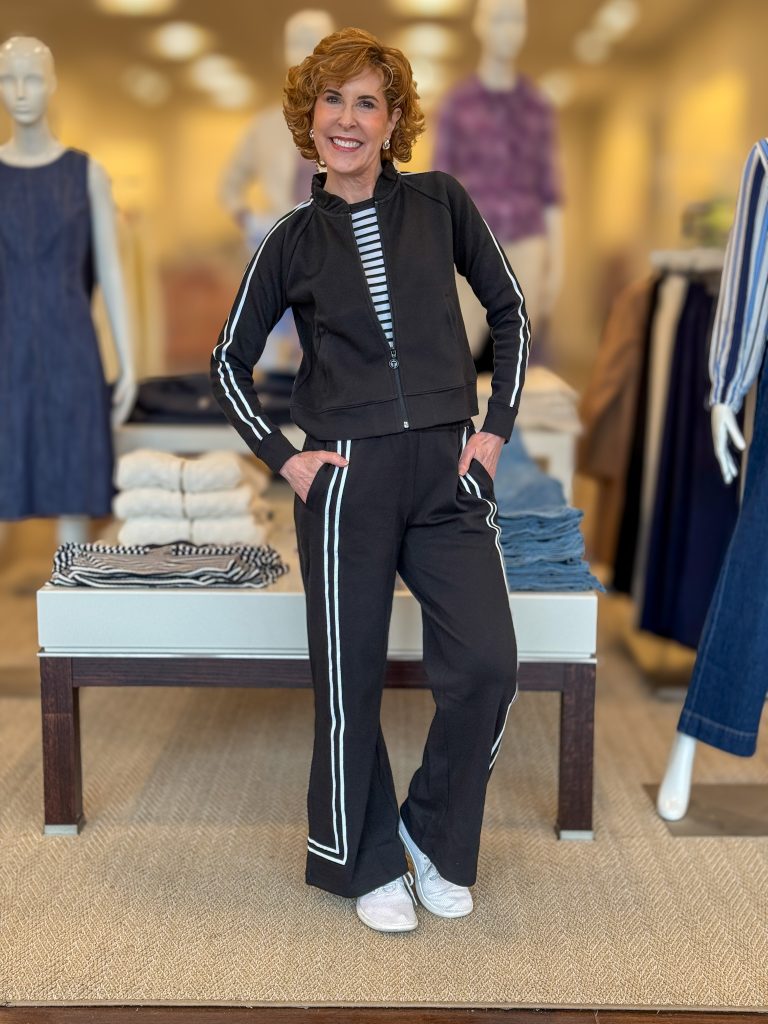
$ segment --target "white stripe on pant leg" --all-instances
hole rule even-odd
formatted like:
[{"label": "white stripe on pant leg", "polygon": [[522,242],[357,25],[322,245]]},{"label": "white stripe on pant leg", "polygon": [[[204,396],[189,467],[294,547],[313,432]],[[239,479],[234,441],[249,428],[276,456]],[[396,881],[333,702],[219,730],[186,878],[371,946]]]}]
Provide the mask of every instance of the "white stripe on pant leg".
[{"label": "white stripe on pant leg", "polygon": [[467,472],[464,477],[460,477],[462,484],[469,494],[473,492],[467,483],[467,478],[472,484],[476,495],[489,506],[489,512],[486,518],[486,522],[494,532],[495,536],[494,541],[499,555],[502,571],[502,576],[505,582],[505,587],[509,592],[503,555],[500,543],[501,530],[495,522],[493,518],[497,510],[496,504],[483,496],[477,483],[473,477]]},{"label": "white stripe on pant leg", "polygon": [[[507,591],[510,591],[506,579],[506,573],[502,551],[499,540],[501,531],[497,524],[493,520],[497,510],[496,504],[483,496],[475,479],[468,472],[466,476],[472,484],[476,495],[488,504],[490,508],[486,521],[495,533],[495,543],[500,556],[502,571]],[[493,766],[498,755],[507,720],[511,707],[518,695],[517,679],[514,694],[507,709],[503,726],[492,747],[491,753],[492,757],[489,767],[489,771]],[[461,478],[463,485],[469,494],[473,492],[464,478]]]},{"label": "white stripe on pant leg", "polygon": [[508,706],[503,725],[501,730],[492,747],[492,757],[489,766],[489,771],[492,769],[500,751],[500,746],[505,730],[510,710],[518,695],[517,683],[516,682],[515,692],[513,697]]},{"label": "white stripe on pant leg", "polygon": [[[331,810],[336,846],[331,848],[308,837],[308,850],[318,856],[336,863],[345,864],[348,856],[345,798],[344,753],[343,743],[345,727],[340,652],[338,595],[339,558],[339,524],[341,501],[346,480],[348,467],[338,468],[334,472],[325,506],[324,535],[324,563],[327,635],[329,660],[329,690],[332,722],[331,731],[331,764],[333,785]],[[328,550],[329,522],[333,515],[333,572],[330,580],[328,570]],[[334,687],[338,698],[340,725],[338,739],[338,802],[337,797],[337,783],[336,720],[334,706]],[[340,483],[335,507],[332,511],[333,487],[340,470]],[[330,602],[330,590],[332,586],[334,596],[333,633],[331,629]],[[352,441],[346,441],[345,457],[349,460]],[[337,820],[340,816],[342,829],[340,843]],[[337,453],[341,454],[342,441],[337,443]],[[332,640],[335,640],[335,666]]]},{"label": "white stripe on pant leg", "polygon": [[331,847],[320,843],[309,837],[307,842],[338,856],[340,848],[337,824],[336,801],[337,786],[336,767],[336,732],[334,660],[333,656],[330,601],[328,544],[329,536],[329,513],[334,494],[335,485],[339,472],[339,467],[335,467],[326,497],[323,530],[323,545],[324,587],[328,673],[329,701],[331,722],[330,743],[332,788],[331,808],[335,846]]}]

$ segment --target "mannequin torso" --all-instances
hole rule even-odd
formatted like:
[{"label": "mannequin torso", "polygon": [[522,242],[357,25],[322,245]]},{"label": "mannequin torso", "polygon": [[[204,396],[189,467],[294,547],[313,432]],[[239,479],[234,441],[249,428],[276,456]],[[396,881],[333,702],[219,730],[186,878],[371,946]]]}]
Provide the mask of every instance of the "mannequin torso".
[{"label": "mannequin torso", "polygon": [[[561,195],[555,150],[554,115],[549,101],[516,67],[516,59],[526,35],[526,6],[524,0],[479,0],[473,27],[482,47],[477,73],[458,85],[444,100],[438,118],[434,165],[461,179],[502,246],[519,277],[533,326],[549,316],[562,283],[562,246]],[[459,282],[464,314],[473,351],[478,350],[486,331],[483,317],[470,293]]]}]

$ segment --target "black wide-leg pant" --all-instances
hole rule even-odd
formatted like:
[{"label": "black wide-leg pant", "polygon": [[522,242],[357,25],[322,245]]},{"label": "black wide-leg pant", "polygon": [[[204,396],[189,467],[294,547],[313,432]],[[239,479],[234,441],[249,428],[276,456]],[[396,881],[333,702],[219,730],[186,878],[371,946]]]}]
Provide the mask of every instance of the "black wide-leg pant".
[{"label": "black wide-leg pant", "polygon": [[[296,496],[294,506],[301,569],[306,593],[310,659],[315,691],[315,735],[308,796],[309,831],[306,882],[345,897],[357,897],[403,874],[408,869],[397,831],[399,813],[414,840],[448,880],[460,885],[474,884],[486,788],[516,691],[517,653],[500,544],[492,479],[476,459],[463,478],[457,473],[461,450],[474,429],[469,421],[365,439],[322,441],[308,436],[303,449],[337,451],[350,460],[345,468],[324,464],[314,478],[305,504]],[[406,801],[398,808],[390,765],[379,720],[396,571],[422,608],[424,666],[436,705],[421,764],[413,776]]]}]

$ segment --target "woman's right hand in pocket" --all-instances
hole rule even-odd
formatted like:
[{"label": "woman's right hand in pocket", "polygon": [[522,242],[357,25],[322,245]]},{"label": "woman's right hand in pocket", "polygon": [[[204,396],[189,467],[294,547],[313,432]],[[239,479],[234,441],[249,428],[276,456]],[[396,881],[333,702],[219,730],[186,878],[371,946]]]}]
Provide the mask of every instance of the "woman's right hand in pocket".
[{"label": "woman's right hand in pocket", "polygon": [[300,452],[288,458],[279,472],[289,483],[302,502],[305,502],[312,483],[323,464],[327,462],[342,467],[348,465],[348,460],[338,453],[320,450]]}]

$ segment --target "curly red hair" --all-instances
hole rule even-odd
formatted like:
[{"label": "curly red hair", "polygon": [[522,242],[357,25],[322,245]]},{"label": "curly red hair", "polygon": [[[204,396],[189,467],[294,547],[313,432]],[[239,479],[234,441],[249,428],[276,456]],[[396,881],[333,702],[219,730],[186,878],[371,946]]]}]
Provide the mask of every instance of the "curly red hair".
[{"label": "curly red hair", "polygon": [[371,67],[381,70],[383,90],[390,113],[400,107],[401,115],[392,133],[389,149],[381,151],[382,159],[406,162],[411,159],[413,144],[424,129],[424,119],[410,63],[399,49],[384,46],[373,34],[350,26],[326,36],[302,62],[289,69],[284,88],[283,113],[296,145],[304,158],[318,160],[318,151],[309,135],[316,99],[330,82],[341,84],[356,77]]}]

